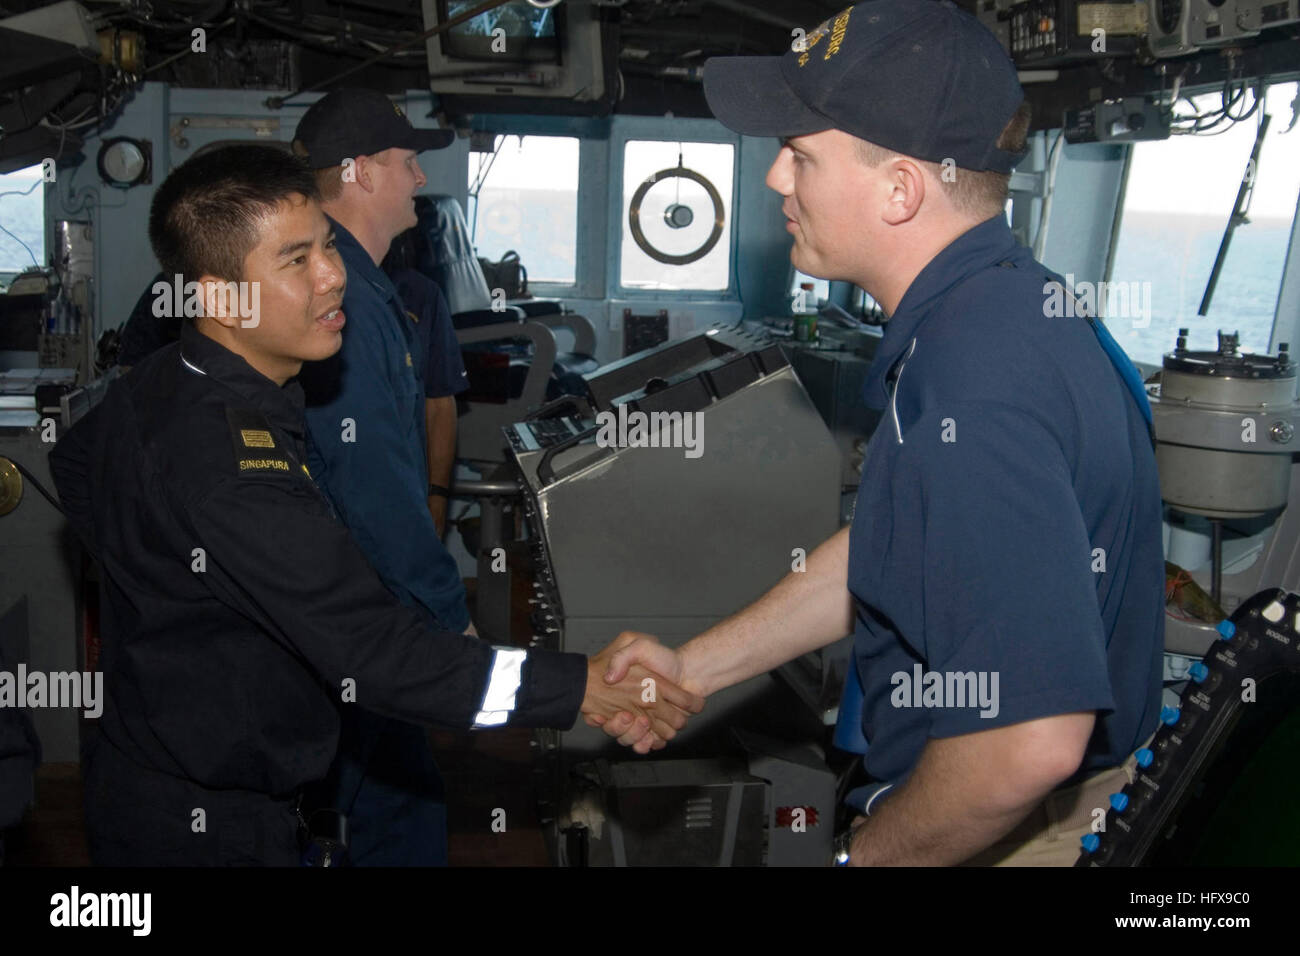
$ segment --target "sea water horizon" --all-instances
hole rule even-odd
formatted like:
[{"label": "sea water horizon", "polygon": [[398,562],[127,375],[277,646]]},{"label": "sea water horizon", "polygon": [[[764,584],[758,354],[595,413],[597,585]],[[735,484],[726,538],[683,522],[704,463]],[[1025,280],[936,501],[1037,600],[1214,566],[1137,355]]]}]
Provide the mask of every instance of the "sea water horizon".
[{"label": "sea water horizon", "polygon": [[1283,218],[1256,218],[1236,228],[1206,316],[1197,314],[1225,229],[1227,217],[1158,212],[1131,211],[1124,213],[1110,283],[1139,283],[1129,288],[1150,292],[1140,300],[1150,308],[1108,317],[1107,328],[1134,361],[1158,364],[1163,354],[1173,350],[1179,328],[1190,329],[1188,347],[1199,350],[1217,348],[1217,330],[1239,333],[1241,351],[1266,352],[1270,343],[1284,263],[1290,242],[1291,221]]}]

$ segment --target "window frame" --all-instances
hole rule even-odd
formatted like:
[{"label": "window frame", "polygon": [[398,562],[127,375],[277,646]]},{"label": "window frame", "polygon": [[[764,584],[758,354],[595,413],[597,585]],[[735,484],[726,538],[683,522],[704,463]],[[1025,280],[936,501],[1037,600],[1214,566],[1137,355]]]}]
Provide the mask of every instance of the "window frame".
[{"label": "window frame", "polygon": [[[1300,229],[1300,196],[1293,212],[1287,253],[1284,259],[1269,337],[1268,352],[1275,355],[1279,342],[1295,343],[1300,340]],[[1136,142],[1124,143],[1123,167],[1111,228],[1103,278],[1106,283],[1110,284],[1123,223],[1123,218]],[[1182,94],[1192,98],[1219,92],[1222,88],[1221,84],[1207,84],[1185,89]],[[1144,378],[1162,369],[1163,364],[1129,357]],[[1300,97],[1300,78],[1276,77],[1269,84],[1269,88],[1290,83],[1297,83],[1296,95]],[[1252,124],[1256,121],[1253,116],[1247,123]],[[1270,136],[1276,131],[1270,128]],[[1288,320],[1283,321],[1284,312]]]},{"label": "window frame", "polygon": [[[606,268],[609,279],[609,297],[620,300],[740,302],[737,280],[738,233],[735,226],[739,199],[739,158],[741,154],[741,137],[710,119],[661,118],[655,117],[622,117],[619,131],[609,139],[608,224],[610,238],[606,258]],[[733,149],[732,181],[726,234],[719,239],[720,244],[725,240],[728,253],[726,288],[713,290],[693,289],[666,290],[631,287],[623,285],[621,269],[622,257],[623,221],[627,211],[623,204],[623,186],[626,145],[632,141],[715,144],[730,145]],[[667,132],[669,126],[679,135],[672,135]]]},{"label": "window frame", "polygon": [[[547,137],[576,139],[578,144],[578,178],[576,200],[574,281],[570,283],[528,280],[529,292],[542,298],[588,298],[588,287],[592,281],[591,276],[584,276],[584,250],[591,237],[584,236],[583,224],[592,204],[584,183],[596,176],[594,166],[595,155],[582,131],[578,129],[524,128],[533,124],[510,123],[486,128],[495,136],[516,137]],[[473,160],[468,158],[466,168],[466,213],[471,199],[468,192],[468,178],[473,169]],[[479,215],[478,200],[474,199],[474,215]],[[480,155],[470,152],[469,157]]]},{"label": "window frame", "polygon": [[[7,290],[15,279],[32,269],[47,270],[50,266],[51,238],[51,222],[49,212],[50,192],[51,182],[44,180],[43,172],[36,177],[37,187],[31,190],[31,195],[40,196],[41,214],[41,248],[40,255],[36,256],[36,250],[30,250],[38,261],[32,265],[24,265],[16,271],[0,267],[0,288]],[[33,168],[39,169],[43,166],[41,161],[19,169],[2,174],[6,176]],[[9,189],[0,188],[0,192],[9,192]]]}]

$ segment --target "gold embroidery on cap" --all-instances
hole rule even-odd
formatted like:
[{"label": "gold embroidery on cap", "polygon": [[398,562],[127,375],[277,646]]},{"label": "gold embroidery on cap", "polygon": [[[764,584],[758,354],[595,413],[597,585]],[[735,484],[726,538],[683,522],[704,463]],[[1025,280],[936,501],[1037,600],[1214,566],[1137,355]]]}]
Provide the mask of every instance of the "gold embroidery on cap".
[{"label": "gold embroidery on cap", "polygon": [[830,33],[830,21],[826,20],[806,37],[803,51],[798,59],[798,64],[801,68],[809,61],[809,52],[819,41]]},{"label": "gold embroidery on cap", "polygon": [[846,32],[852,8],[850,7],[835,18],[831,38],[826,52],[823,59],[828,60],[840,49]]}]

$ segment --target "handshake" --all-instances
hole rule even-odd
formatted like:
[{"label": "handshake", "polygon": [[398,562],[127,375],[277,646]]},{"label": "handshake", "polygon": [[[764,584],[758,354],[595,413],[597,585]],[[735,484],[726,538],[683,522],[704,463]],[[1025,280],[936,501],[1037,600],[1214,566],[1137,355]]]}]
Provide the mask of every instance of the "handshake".
[{"label": "handshake", "polygon": [[705,701],[699,687],[686,678],[684,662],[679,651],[662,645],[651,635],[628,631],[621,634],[601,652],[589,659],[586,691],[580,710],[588,725],[602,728],[620,743],[642,754],[663,748],[685,724],[689,715],[700,713]]}]

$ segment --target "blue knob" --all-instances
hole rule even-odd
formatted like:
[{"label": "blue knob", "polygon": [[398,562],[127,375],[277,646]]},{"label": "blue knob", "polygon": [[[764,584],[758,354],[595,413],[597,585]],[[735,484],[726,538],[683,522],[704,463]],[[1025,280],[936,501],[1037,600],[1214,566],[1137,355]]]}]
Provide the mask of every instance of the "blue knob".
[{"label": "blue knob", "polygon": [[1177,723],[1181,715],[1180,709],[1175,707],[1164,706],[1161,712],[1161,722],[1167,725],[1172,726]]},{"label": "blue knob", "polygon": [[1221,640],[1230,640],[1234,637],[1236,629],[1234,623],[1229,620],[1225,619],[1217,624],[1217,630],[1221,636]]},{"label": "blue knob", "polygon": [[1194,682],[1201,683],[1205,681],[1209,674],[1209,669],[1203,662],[1197,661],[1190,666],[1189,670],[1189,674]]},{"label": "blue knob", "polygon": [[1111,807],[1118,813],[1122,813],[1127,807],[1129,803],[1128,795],[1123,793],[1116,793],[1109,796],[1109,800]]},{"label": "blue knob", "polygon": [[1143,768],[1149,767],[1154,761],[1154,752],[1148,748],[1141,748],[1135,754],[1136,761],[1139,766]]},{"label": "blue knob", "polygon": [[1084,851],[1088,853],[1092,853],[1096,851],[1100,844],[1100,837],[1095,833],[1088,833],[1082,837],[1081,842]]}]

